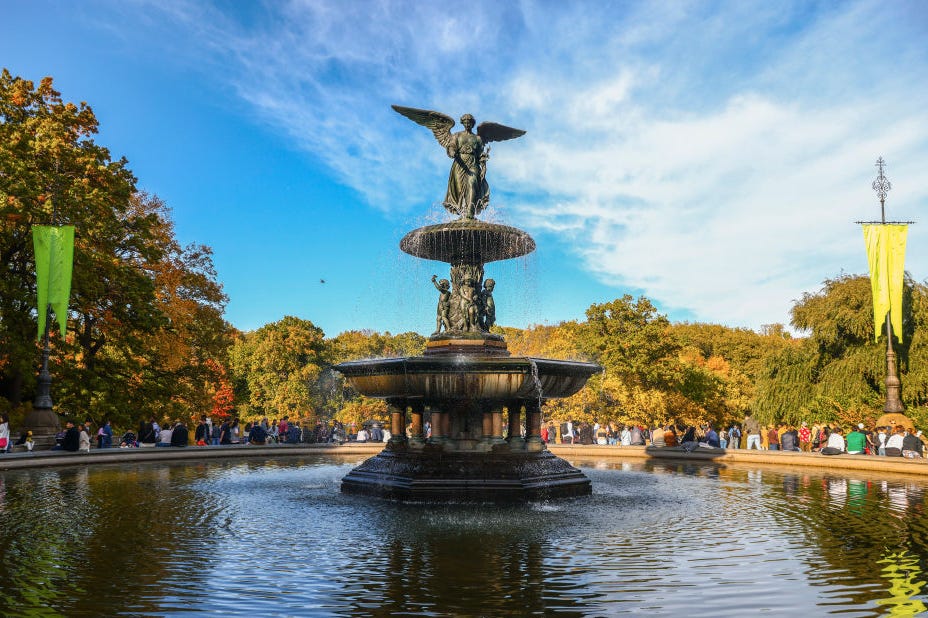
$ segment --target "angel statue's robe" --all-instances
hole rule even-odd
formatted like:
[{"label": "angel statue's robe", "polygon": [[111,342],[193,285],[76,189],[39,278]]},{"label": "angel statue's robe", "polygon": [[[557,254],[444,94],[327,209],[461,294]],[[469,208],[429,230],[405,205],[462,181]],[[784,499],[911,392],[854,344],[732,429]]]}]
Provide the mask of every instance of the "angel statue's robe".
[{"label": "angel statue's robe", "polygon": [[448,156],[453,160],[449,175],[447,190],[444,203],[447,208],[466,218],[472,218],[485,207],[489,199],[489,187],[485,178],[484,145],[481,137],[465,130],[451,135],[451,141],[447,147]]}]

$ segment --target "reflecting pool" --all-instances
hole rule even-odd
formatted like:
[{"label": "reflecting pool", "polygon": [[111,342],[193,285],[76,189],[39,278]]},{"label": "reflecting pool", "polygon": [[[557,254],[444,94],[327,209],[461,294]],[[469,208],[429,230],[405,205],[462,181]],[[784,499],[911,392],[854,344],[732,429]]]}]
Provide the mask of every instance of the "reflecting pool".
[{"label": "reflecting pool", "polygon": [[743,616],[765,611],[772,615],[914,615],[926,609],[925,569],[928,558],[928,517],[925,512],[926,480],[896,476],[839,475],[813,470],[669,463],[574,460],[593,481],[593,496],[570,501],[506,507],[465,505],[397,505],[339,493],[339,481],[359,460],[322,456],[270,461],[228,461],[197,464],[136,465],[0,472],[0,615],[184,615],[202,613],[249,616],[528,615],[604,616],[641,611],[652,615]]}]

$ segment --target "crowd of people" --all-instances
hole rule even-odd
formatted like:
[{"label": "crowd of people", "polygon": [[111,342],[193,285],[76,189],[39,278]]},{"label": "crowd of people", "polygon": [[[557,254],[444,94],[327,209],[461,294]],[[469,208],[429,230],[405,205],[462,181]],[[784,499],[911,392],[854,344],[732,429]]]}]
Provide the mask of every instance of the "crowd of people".
[{"label": "crowd of people", "polygon": [[[699,448],[777,450],[835,455],[844,453],[919,458],[925,457],[925,443],[922,432],[902,425],[866,427],[863,422],[845,429],[835,424],[802,422],[798,427],[789,424],[763,425],[748,414],[743,422],[717,428],[710,424],[682,426],[674,423],[647,428],[634,424],[605,424],[567,421],[558,425],[553,421],[541,424],[542,441],[568,444],[669,447],[679,447],[691,451]],[[125,431],[117,441],[110,422],[105,420],[94,432],[91,422],[77,423],[67,419],[52,450],[88,452],[93,441],[95,448],[130,448],[226,445],[249,445],[366,442],[388,442],[391,433],[376,422],[363,424],[358,428],[335,421],[303,426],[286,416],[280,419],[241,423],[238,418],[228,417],[217,423],[204,414],[191,435],[184,421],[178,419],[161,425],[153,418],[140,420],[137,431]],[[0,414],[0,453],[8,452],[18,444],[31,451],[33,446],[32,431],[23,432],[16,443],[12,441],[8,417]],[[426,439],[430,434],[430,423],[424,425]]]},{"label": "crowd of people", "polygon": [[809,425],[803,421],[798,427],[788,424],[762,425],[748,414],[743,422],[717,428],[710,424],[681,426],[674,423],[647,428],[632,424],[620,425],[582,422],[578,424],[569,421],[558,426],[551,422],[542,427],[542,439],[546,442],[557,441],[568,444],[673,447],[679,446],[687,450],[703,447],[726,449],[778,450],[835,455],[843,453],[920,458],[925,456],[925,443],[922,432],[902,425],[866,427],[864,423],[844,428],[836,424],[825,423]]},{"label": "crowd of people", "polygon": [[[301,427],[300,423],[285,416],[280,420],[269,421],[266,417],[259,421],[242,423],[239,419],[229,417],[217,423],[210,416],[202,416],[192,434],[181,419],[160,424],[153,418],[140,420],[137,430],[125,431],[116,442],[110,421],[106,421],[96,432],[96,448],[128,448],[247,445],[326,443],[342,444],[348,441],[366,442],[370,441],[383,442],[389,440],[390,434],[377,423],[366,425],[356,432],[338,421],[328,424],[321,421],[312,426]],[[91,421],[82,425],[67,421],[64,429],[58,434],[53,450],[90,451]]]}]

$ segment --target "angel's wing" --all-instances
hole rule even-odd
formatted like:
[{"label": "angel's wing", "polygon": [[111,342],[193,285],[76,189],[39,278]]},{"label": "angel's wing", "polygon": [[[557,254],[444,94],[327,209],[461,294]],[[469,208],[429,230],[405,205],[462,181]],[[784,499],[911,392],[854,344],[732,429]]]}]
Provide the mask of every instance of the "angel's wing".
[{"label": "angel's wing", "polygon": [[491,122],[482,122],[477,128],[476,132],[484,142],[502,141],[520,137],[526,133],[526,131]]},{"label": "angel's wing", "polygon": [[452,118],[439,112],[406,107],[395,105],[390,106],[397,112],[415,122],[430,129],[439,143],[447,149],[451,141],[451,136],[450,129],[454,126],[455,122]]}]

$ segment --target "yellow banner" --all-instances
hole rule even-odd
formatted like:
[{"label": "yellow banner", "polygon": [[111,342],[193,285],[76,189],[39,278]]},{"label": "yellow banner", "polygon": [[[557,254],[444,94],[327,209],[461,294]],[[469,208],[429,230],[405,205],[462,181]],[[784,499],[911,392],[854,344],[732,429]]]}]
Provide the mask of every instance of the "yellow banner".
[{"label": "yellow banner", "polygon": [[864,224],[863,228],[869,264],[874,312],[875,339],[879,339],[884,326],[887,312],[889,312],[893,330],[899,341],[902,341],[902,306],[905,250],[907,237],[907,224]]}]

